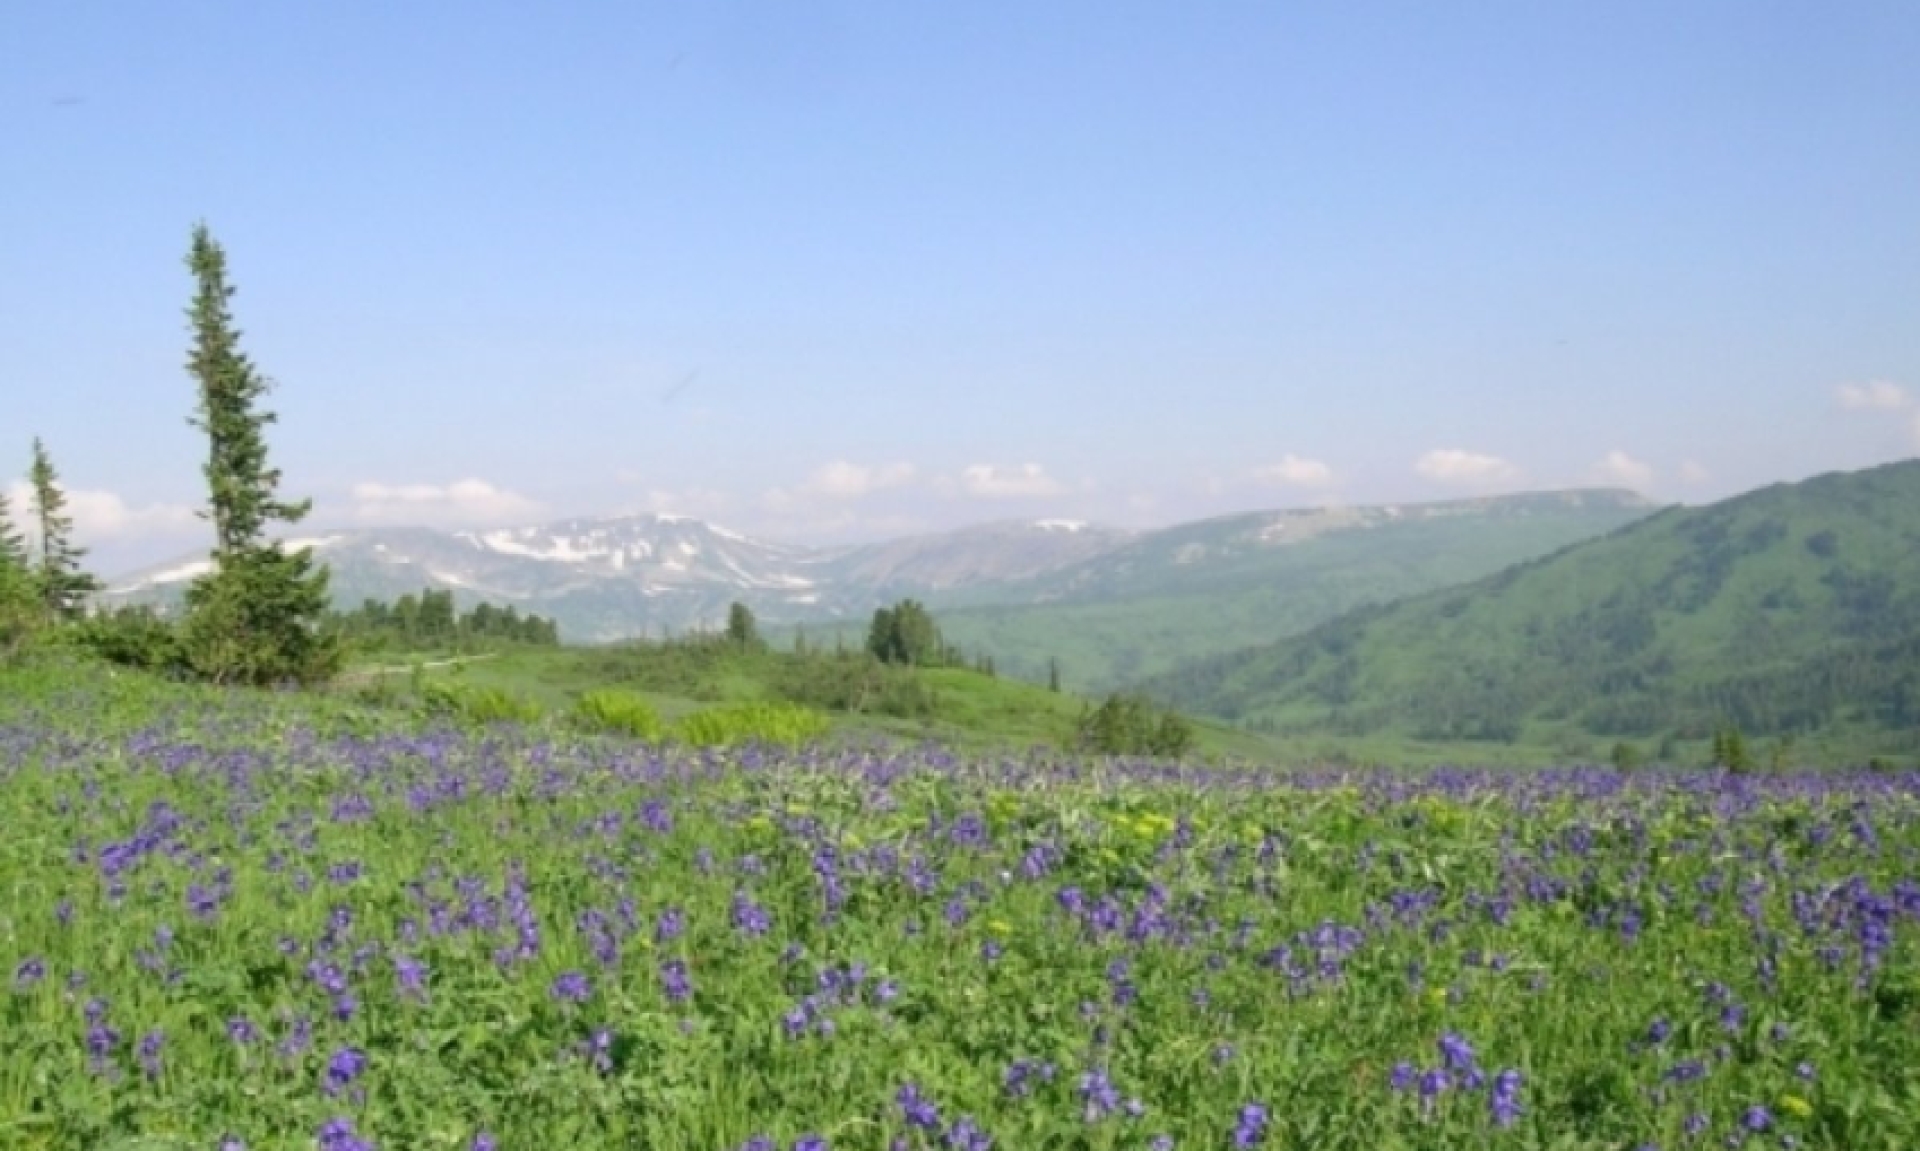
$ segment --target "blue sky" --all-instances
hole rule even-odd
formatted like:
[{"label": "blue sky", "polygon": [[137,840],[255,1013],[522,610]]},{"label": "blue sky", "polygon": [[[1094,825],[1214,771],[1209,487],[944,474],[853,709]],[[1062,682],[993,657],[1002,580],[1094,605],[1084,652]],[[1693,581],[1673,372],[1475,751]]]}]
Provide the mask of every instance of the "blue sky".
[{"label": "blue sky", "polygon": [[245,348],[274,381],[272,450],[290,495],[315,497],[314,525],[523,522],[567,515],[667,509],[797,541],[868,538],[1010,517],[1077,517],[1139,526],[1256,507],[1394,501],[1608,482],[1684,502],[1920,452],[1920,5],[1716,3],[958,4],[88,3],[32,0],[0,6],[0,451],[0,475],[24,471],[30,436],[46,438],[104,569],[197,547],[203,490],[186,358],[187,236],[204,219],[228,251]]}]

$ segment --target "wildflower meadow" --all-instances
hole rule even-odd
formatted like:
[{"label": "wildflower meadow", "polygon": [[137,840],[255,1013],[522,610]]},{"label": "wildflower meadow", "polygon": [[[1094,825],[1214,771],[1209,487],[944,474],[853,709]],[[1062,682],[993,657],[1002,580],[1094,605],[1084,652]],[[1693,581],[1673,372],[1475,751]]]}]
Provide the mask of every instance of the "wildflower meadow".
[{"label": "wildflower meadow", "polygon": [[0,721],[0,1147],[617,1149],[979,1149],[1900,1148],[1920,1147],[1919,778],[1896,774],[1755,774],[1649,769],[1363,771],[947,752],[935,747],[691,748],[517,726],[437,726],[319,707],[296,695],[143,687],[59,677],[8,680]]}]

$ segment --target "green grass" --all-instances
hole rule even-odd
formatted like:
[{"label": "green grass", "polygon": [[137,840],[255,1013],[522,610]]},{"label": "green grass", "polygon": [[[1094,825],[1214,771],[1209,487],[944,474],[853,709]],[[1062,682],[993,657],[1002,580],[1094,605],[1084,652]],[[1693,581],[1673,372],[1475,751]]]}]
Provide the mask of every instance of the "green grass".
[{"label": "green grass", "polygon": [[[735,1151],[763,1134],[784,1151],[813,1136],[831,1151],[950,1147],[963,1120],[1020,1151],[1228,1148],[1242,1129],[1260,1151],[1622,1151],[1643,1146],[1893,1151],[1920,1145],[1920,930],[1909,863],[1920,847],[1920,778],[1889,776],[1786,778],[1580,772],[1338,772],[1173,766],[925,748],[657,749],[540,727],[461,731],[335,697],[213,690],[50,659],[0,678],[0,1134],[5,1148],[313,1148],[331,1123],[385,1148],[469,1151],[483,1132],[505,1147]],[[937,1130],[909,1127],[902,1094],[938,1108]],[[1396,1078],[1449,1070],[1431,1101]],[[1518,1109],[1504,1125],[1493,1108],[1494,1082],[1509,1082]],[[989,714],[993,693],[945,683]]]},{"label": "green grass", "polygon": [[[645,699],[669,725],[714,706],[780,702],[805,660],[784,652],[711,650],[682,658],[648,658],[637,650],[522,647],[447,667],[423,670],[418,685],[455,684],[481,691],[503,693],[557,718],[574,711],[583,696],[613,687]],[[924,691],[928,706],[924,714],[889,714],[878,708],[829,711],[832,734],[839,738],[933,741],[969,748],[1061,747],[1070,741],[1085,699],[1029,683],[957,667],[889,671]],[[1268,755],[1273,748],[1265,739],[1213,721],[1196,724],[1197,750],[1203,755],[1247,758]],[[389,706],[409,706],[417,696],[414,676],[401,672],[381,679]],[[434,653],[417,653],[414,662],[427,665],[450,657]],[[349,696],[367,694],[363,685],[342,689]]]}]

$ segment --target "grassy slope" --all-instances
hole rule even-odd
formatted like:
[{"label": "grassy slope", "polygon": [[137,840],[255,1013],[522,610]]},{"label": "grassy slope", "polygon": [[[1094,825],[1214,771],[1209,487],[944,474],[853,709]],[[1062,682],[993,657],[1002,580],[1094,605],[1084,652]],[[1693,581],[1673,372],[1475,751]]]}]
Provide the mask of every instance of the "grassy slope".
[{"label": "grassy slope", "polygon": [[969,652],[990,652],[1002,672],[1038,681],[1045,679],[1049,657],[1058,659],[1065,686],[1095,693],[1163,672],[1191,660],[1294,635],[1364,604],[1384,602],[1480,578],[1509,565],[1599,535],[1650,514],[1647,507],[1599,504],[1563,507],[1544,499],[1497,514],[1434,519],[1319,534],[1296,544],[1251,549],[1225,562],[1189,566],[1178,558],[1183,544],[1218,544],[1201,536],[1211,525],[1192,525],[1192,542],[1170,532],[1140,556],[1107,557],[1102,578],[1072,587],[1071,572],[1062,577],[1061,601],[1032,605],[937,609],[944,636]]},{"label": "grassy slope", "polygon": [[[718,703],[779,699],[777,664],[786,657],[778,653],[724,659],[686,671],[675,671],[670,682],[624,674],[601,650],[520,648],[462,665],[428,670],[426,677],[499,688],[537,703],[548,713],[564,714],[585,691],[612,686],[642,694],[668,721]],[[1059,745],[1069,737],[1084,700],[1020,681],[983,675],[964,669],[941,668],[914,673],[936,698],[933,716],[922,718],[840,712],[832,714],[836,734],[933,741],[964,747]],[[1261,758],[1273,753],[1271,741],[1216,721],[1197,722],[1198,750],[1203,755]],[[391,676],[393,689],[406,692],[410,676]]]},{"label": "grassy slope", "polygon": [[1469,585],[1349,615],[1288,641],[1188,665],[1148,683],[1151,690],[1185,708],[1302,736],[1365,732],[1381,737],[1490,738],[1566,748],[1584,737],[1699,740],[1717,721],[1732,720],[1751,733],[1792,733],[1833,755],[1919,751],[1906,716],[1920,704],[1920,461],[1772,487],[1701,509],[1674,509],[1610,535]]}]

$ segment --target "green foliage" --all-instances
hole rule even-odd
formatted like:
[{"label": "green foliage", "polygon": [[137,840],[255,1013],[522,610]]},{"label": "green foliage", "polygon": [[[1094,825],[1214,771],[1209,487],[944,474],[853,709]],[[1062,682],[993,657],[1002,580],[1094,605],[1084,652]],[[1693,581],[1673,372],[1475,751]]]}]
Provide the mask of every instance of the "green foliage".
[{"label": "green foliage", "polygon": [[32,576],[37,596],[48,617],[65,620],[76,619],[84,610],[86,596],[103,588],[99,580],[79,567],[86,550],[71,543],[72,518],[65,514],[66,500],[50,458],[41,440],[34,438],[29,476],[40,554]]},{"label": "green foliage", "polygon": [[23,540],[13,524],[8,500],[4,490],[0,490],[0,660],[10,659],[23,647],[37,625],[40,613],[30,561]]},{"label": "green foliage", "polygon": [[174,625],[148,607],[122,607],[89,615],[73,626],[71,639],[77,646],[109,662],[151,672],[171,674],[186,671],[189,667],[179,633]]},{"label": "green foliage", "polygon": [[559,642],[557,625],[550,619],[531,614],[522,616],[512,604],[503,609],[484,602],[463,613],[456,609],[451,591],[426,589],[417,597],[407,593],[391,604],[369,598],[352,611],[331,613],[328,624],[363,651],[392,648],[470,651],[506,644],[556,646]]},{"label": "green foliage", "polygon": [[276,498],[281,473],[268,465],[264,428],[277,418],[256,406],[271,386],[240,350],[228,303],[234,291],[227,283],[225,254],[203,224],[194,230],[188,264],[198,284],[190,313],[195,340],[188,368],[198,384],[198,414],[189,422],[206,433],[209,447],[205,470],[216,537],[215,570],[195,580],[186,593],[188,614],[182,637],[187,664],[196,674],[216,682],[261,685],[289,681],[311,683],[326,679],[337,670],[343,657],[336,637],[320,628],[328,607],[328,570],[314,565],[310,548],[287,552],[263,534],[271,522],[296,523],[310,511],[311,501],[287,502]]},{"label": "green foliage", "polygon": [[1711,765],[1737,773],[1750,772],[1755,765],[1742,734],[1738,728],[1729,726],[1717,730],[1713,736],[1711,754]]},{"label": "green foliage", "polygon": [[664,729],[659,714],[646,699],[633,693],[610,689],[601,689],[585,693],[576,703],[572,716],[575,723],[591,730],[612,733],[647,741],[659,741]]},{"label": "green foliage", "polygon": [[742,648],[757,648],[764,645],[759,633],[756,620],[751,610],[745,605],[737,601],[730,604],[725,634],[730,643]]},{"label": "green foliage", "polygon": [[830,726],[826,717],[810,709],[791,704],[756,702],[698,711],[682,718],[674,729],[680,739],[694,747],[718,747],[749,743],[761,743],[793,746],[819,739],[826,734]]},{"label": "green foliage", "polygon": [[900,601],[890,608],[875,609],[866,644],[868,652],[884,663],[918,666],[932,666],[940,662],[944,646],[939,630],[925,606],[911,598]]},{"label": "green foliage", "polygon": [[420,693],[420,710],[429,715],[475,725],[487,725],[499,723],[531,724],[540,720],[543,714],[538,705],[497,687],[476,685],[445,681],[432,681],[424,684]]},{"label": "green foliage", "polygon": [[1112,693],[1098,707],[1086,711],[1076,725],[1075,745],[1082,750],[1105,755],[1143,755],[1176,758],[1186,754],[1192,749],[1194,738],[1193,726],[1177,713],[1160,708],[1145,696],[1135,693]]},{"label": "green foliage", "polygon": [[285,552],[273,544],[226,553],[215,572],[195,580],[186,592],[187,613],[179,634],[186,665],[199,678],[222,684],[263,686],[287,683],[312,684],[324,682],[337,673],[345,656],[339,636],[320,627],[326,604],[326,568],[312,569],[310,551]]},{"label": "green foliage", "polygon": [[1614,743],[1609,755],[1609,760],[1616,770],[1626,772],[1642,766],[1646,762],[1642,753],[1634,744],[1624,741]]}]

